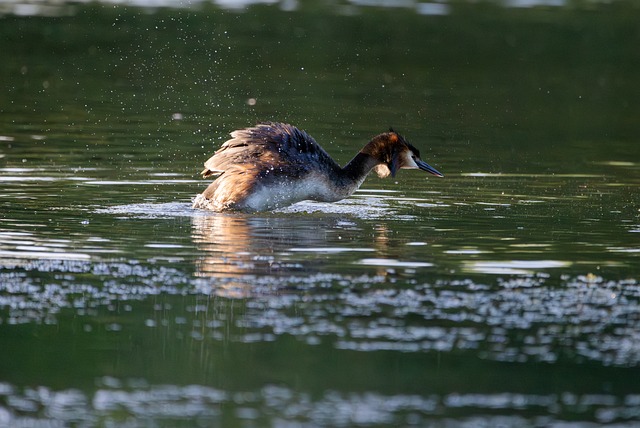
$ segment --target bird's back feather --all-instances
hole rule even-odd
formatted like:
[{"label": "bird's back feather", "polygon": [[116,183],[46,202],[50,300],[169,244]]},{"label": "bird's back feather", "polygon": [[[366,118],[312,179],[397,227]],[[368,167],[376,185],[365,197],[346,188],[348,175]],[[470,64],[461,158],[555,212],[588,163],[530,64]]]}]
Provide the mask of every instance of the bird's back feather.
[{"label": "bird's back feather", "polygon": [[288,124],[269,122],[265,122],[252,127],[234,131],[231,136],[212,157],[205,162],[204,176],[218,175],[237,165],[253,165],[259,168],[269,169],[277,174],[278,170],[291,176],[299,176],[305,172],[309,165],[323,165],[330,169],[339,168],[333,159],[318,145],[314,139],[305,132]]}]

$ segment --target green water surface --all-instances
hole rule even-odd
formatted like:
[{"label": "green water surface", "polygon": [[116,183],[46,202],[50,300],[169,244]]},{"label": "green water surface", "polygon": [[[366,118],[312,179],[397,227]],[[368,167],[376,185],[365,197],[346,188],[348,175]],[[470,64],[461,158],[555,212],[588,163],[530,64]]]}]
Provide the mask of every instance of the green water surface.
[{"label": "green water surface", "polygon": [[[206,3],[182,7],[156,8],[106,4],[72,4],[33,16],[5,13],[0,24],[0,426],[556,426],[564,424],[633,426],[640,423],[640,80],[640,9],[631,1],[522,8],[482,2],[442,2],[439,15],[425,15],[420,7],[370,7],[354,3],[292,2],[229,9]],[[233,130],[265,120],[286,121],[308,131],[339,163],[346,163],[370,137],[392,126],[421,150],[422,158],[445,174],[444,180],[411,170],[384,181],[372,175],[353,197],[335,204],[305,202],[273,212],[256,214],[215,214],[190,209],[191,199],[209,183],[198,176],[203,163]]]}]

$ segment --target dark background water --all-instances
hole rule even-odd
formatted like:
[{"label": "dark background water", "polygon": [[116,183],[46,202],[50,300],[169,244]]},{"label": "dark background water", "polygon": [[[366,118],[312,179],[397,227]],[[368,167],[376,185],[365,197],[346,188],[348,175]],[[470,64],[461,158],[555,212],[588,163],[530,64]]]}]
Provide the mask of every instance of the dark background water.
[{"label": "dark background water", "polygon": [[[158,8],[103,4],[21,7],[5,1],[0,19],[0,398],[0,426],[31,425],[131,426],[254,425],[336,425],[539,426],[567,423],[632,425],[640,421],[640,284],[638,278],[640,211],[639,81],[640,11],[634,2],[618,1],[610,4],[577,2],[560,6],[509,7],[496,3],[437,2],[436,6],[368,7],[347,3],[301,2],[228,9],[211,4]],[[369,178],[355,196],[336,204],[303,203],[276,212],[254,215],[205,213],[189,209],[191,198],[208,184],[198,176],[202,164],[233,130],[263,120],[287,121],[309,131],[341,164],[347,162],[370,137],[392,126],[403,133],[446,178],[428,178],[415,171],[403,171],[394,179]]]}]

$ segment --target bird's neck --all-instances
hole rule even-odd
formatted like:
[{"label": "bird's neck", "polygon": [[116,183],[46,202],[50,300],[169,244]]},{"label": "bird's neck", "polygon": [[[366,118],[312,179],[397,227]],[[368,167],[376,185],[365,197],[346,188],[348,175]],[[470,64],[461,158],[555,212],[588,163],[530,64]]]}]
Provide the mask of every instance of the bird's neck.
[{"label": "bird's neck", "polygon": [[363,182],[369,173],[378,163],[371,155],[361,152],[359,152],[354,158],[341,169],[335,184],[345,192],[347,196],[355,192]]},{"label": "bird's neck", "polygon": [[349,180],[361,182],[365,179],[368,174],[378,163],[376,159],[370,155],[362,152],[359,152],[352,160],[348,162],[342,170],[342,175]]}]

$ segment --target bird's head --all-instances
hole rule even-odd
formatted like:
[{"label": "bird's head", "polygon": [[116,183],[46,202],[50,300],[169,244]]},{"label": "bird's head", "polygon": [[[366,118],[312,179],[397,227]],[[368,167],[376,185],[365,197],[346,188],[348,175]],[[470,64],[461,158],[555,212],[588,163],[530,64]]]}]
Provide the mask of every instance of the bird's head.
[{"label": "bird's head", "polygon": [[420,159],[419,151],[402,136],[393,130],[391,130],[373,138],[362,151],[374,157],[379,163],[373,168],[379,177],[384,178],[390,175],[394,177],[399,169],[420,169],[438,177],[444,177],[444,175],[428,164]]}]

